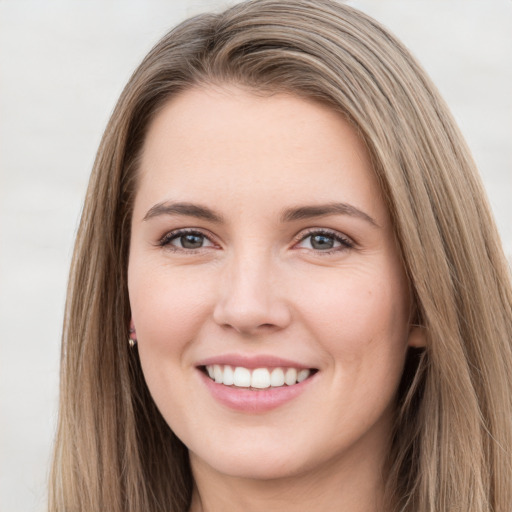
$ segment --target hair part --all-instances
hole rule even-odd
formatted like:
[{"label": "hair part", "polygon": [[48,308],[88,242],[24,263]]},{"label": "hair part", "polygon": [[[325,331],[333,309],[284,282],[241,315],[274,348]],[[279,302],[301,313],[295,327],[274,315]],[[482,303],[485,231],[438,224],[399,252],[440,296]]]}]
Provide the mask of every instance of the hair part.
[{"label": "hair part", "polygon": [[511,373],[512,296],[510,275],[480,180],[469,152],[447,108],[427,76],[402,44],[374,20],[354,9],[330,0],[258,0],[239,4],[220,14],[204,14],[181,23],[157,44],[134,73],[123,92],[103,136],[89,184],[72,263],[63,336],[60,411],[50,490],[50,511],[181,512],[188,510],[193,484],[186,448],[165,423],[149,394],[135,350],[130,353],[127,342],[130,313],[127,284],[131,216],[141,153],[148,126],[165,103],[189,88],[230,84],[251,89],[255,94],[292,93],[330,105],[349,120],[365,142],[395,227],[397,242],[415,301],[416,321],[426,331],[426,350],[411,349],[397,398],[397,414],[387,481],[390,509],[399,512],[432,512],[458,510],[472,512],[508,512],[512,501],[512,412]]}]

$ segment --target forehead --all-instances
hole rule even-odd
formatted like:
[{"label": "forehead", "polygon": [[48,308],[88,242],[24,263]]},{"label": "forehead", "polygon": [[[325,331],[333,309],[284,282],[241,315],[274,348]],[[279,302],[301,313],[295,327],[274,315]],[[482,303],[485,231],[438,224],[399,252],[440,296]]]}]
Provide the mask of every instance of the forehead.
[{"label": "forehead", "polygon": [[239,87],[192,88],[169,100],[150,125],[144,145],[140,168],[139,197],[154,201],[167,199],[166,194],[178,199],[201,201],[230,200],[234,203],[249,199],[260,198],[261,206],[298,202],[311,202],[348,201],[357,206],[369,208],[375,217],[385,218],[386,212],[365,145],[351,125],[337,112],[325,105],[290,94],[260,96]]}]

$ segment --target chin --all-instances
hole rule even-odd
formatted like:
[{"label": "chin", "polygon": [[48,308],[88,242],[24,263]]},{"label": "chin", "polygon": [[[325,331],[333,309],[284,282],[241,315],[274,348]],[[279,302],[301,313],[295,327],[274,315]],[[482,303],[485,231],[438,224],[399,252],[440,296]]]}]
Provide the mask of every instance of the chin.
[{"label": "chin", "polygon": [[240,460],[240,456],[231,458],[221,461],[218,460],[209,462],[203,461],[210,465],[216,472],[231,477],[252,480],[259,480],[263,481],[283,479],[296,476],[302,472],[298,464],[284,463],[276,457],[272,457],[265,460],[252,461],[250,460],[244,461]]},{"label": "chin", "polygon": [[303,453],[298,447],[286,447],[262,442],[251,442],[243,446],[232,443],[229,450],[220,448],[209,452],[202,457],[196,452],[191,454],[192,465],[205,465],[219,473],[230,477],[257,480],[272,480],[283,479],[296,476],[313,469],[322,463],[318,459],[320,454]]}]

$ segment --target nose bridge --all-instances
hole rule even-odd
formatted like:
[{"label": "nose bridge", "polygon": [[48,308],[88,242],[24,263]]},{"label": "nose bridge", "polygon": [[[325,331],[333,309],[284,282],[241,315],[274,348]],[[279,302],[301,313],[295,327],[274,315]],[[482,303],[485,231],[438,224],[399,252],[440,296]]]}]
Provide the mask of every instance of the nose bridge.
[{"label": "nose bridge", "polygon": [[226,262],[226,267],[222,282],[219,289],[219,296],[214,313],[214,318],[219,325],[230,326],[239,332],[250,333],[264,329],[277,329],[285,327],[289,321],[290,313],[281,292],[277,286],[278,268],[271,251],[265,248],[259,248],[251,247],[249,243],[243,250],[233,251],[232,257]]}]

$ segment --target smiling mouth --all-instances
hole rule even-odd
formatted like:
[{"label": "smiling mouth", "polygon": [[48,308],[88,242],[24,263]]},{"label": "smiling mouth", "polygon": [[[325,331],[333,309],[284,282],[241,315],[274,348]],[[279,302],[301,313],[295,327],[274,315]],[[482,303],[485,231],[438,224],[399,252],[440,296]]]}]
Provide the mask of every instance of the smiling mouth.
[{"label": "smiling mouth", "polygon": [[226,386],[257,390],[272,388],[288,387],[300,383],[314,375],[318,370],[313,368],[309,369],[288,367],[262,368],[249,369],[241,366],[221,365],[216,364],[212,365],[202,366],[199,368],[212,380],[219,384]]}]

